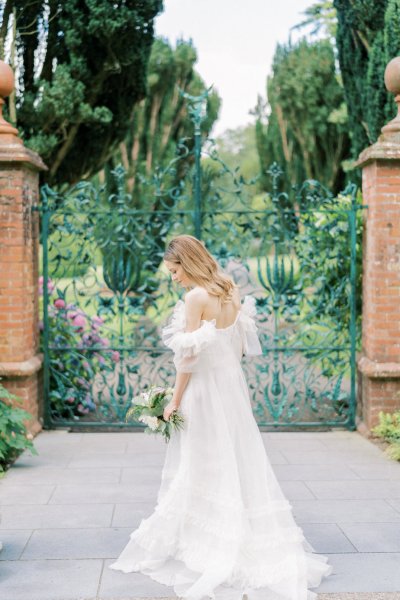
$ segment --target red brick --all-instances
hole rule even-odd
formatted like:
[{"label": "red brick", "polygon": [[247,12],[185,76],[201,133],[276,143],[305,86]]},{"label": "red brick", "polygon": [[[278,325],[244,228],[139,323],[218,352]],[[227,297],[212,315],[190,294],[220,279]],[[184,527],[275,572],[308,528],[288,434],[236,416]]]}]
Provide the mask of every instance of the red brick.
[{"label": "red brick", "polygon": [[[400,160],[383,160],[377,159],[363,167],[363,200],[370,208],[364,212],[363,245],[363,298],[362,347],[369,359],[378,363],[396,363],[400,365],[400,192]],[[362,418],[369,428],[377,423],[379,410],[394,410],[400,407],[400,379],[370,379],[363,374],[361,389],[362,404],[361,409]]]},{"label": "red brick", "polygon": [[[0,167],[0,361],[14,363],[29,360],[37,354],[39,338],[37,334],[38,322],[37,297],[38,258],[39,254],[38,239],[38,214],[33,214],[27,225],[24,213],[31,212],[31,204],[38,198],[38,177],[37,168],[34,164],[30,165],[28,156],[26,164],[13,162],[13,151],[10,145],[9,157],[4,159]],[[28,425],[35,433],[41,428],[38,419],[41,402],[39,381],[41,374],[35,373],[28,377],[4,377],[1,382],[10,390],[17,390],[17,394],[23,398],[25,408],[36,418]]]}]

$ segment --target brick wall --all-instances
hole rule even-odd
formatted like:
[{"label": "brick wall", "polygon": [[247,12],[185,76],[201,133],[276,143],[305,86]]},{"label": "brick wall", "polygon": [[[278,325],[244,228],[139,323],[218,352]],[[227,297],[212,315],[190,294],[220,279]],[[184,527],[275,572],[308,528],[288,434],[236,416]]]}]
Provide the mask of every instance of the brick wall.
[{"label": "brick wall", "polygon": [[359,163],[363,168],[363,202],[368,205],[365,215],[363,238],[363,284],[362,355],[358,363],[361,374],[361,413],[363,422],[369,429],[377,423],[379,411],[392,412],[400,407],[400,144],[390,144],[383,138],[361,154]]},{"label": "brick wall", "polygon": [[38,212],[32,211],[32,207],[38,203],[38,173],[44,166],[39,157],[25,148],[18,138],[8,135],[0,136],[0,369],[1,383],[23,400],[23,407],[35,417],[29,424],[30,430],[34,433],[41,429],[41,409],[40,372],[43,357],[39,354],[38,307],[38,288],[39,218]]}]

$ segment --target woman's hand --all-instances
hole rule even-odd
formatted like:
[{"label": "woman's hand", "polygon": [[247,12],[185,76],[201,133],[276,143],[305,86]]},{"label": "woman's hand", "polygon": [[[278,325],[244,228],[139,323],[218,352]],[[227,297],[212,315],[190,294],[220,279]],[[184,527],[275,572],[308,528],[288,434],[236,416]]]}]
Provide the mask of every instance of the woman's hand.
[{"label": "woman's hand", "polygon": [[179,408],[179,404],[173,399],[165,406],[164,410],[163,415],[164,420],[168,421],[172,413]]}]

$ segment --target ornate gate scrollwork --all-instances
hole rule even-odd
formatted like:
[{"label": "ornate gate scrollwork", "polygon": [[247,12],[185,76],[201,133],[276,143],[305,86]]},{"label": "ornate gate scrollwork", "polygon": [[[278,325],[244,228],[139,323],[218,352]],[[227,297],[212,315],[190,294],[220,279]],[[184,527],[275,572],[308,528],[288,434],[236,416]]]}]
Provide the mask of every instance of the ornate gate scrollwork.
[{"label": "ornate gate scrollwork", "polygon": [[[150,383],[171,384],[174,371],[170,354],[160,343],[160,331],[178,297],[162,261],[165,245],[172,236],[188,232],[202,238],[223,268],[230,272],[244,293],[256,296],[258,326],[264,355],[243,360],[254,412],[260,426],[288,427],[333,426],[354,427],[355,405],[355,354],[357,346],[357,291],[360,279],[357,270],[357,233],[362,225],[355,187],[351,185],[337,198],[316,181],[307,181],[297,189],[281,190],[282,170],[275,164],[267,171],[271,181],[271,193],[259,194],[256,181],[245,182],[238,169],[232,170],[222,161],[212,141],[201,144],[199,125],[195,127],[194,141],[183,140],[172,163],[165,170],[156,170],[151,179],[142,181],[142,198],[127,195],[123,167],[114,168],[112,184],[102,188],[83,181],[63,195],[42,187],[41,226],[43,257],[43,336],[46,419],[47,426],[126,427],[125,414],[133,398]],[[200,101],[193,110],[193,119],[201,120]]]}]

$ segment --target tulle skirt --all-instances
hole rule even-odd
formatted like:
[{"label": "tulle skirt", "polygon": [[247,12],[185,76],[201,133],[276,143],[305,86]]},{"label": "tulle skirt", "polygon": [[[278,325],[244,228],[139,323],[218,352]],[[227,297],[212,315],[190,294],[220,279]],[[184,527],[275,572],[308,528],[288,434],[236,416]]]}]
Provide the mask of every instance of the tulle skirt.
[{"label": "tulle skirt", "polygon": [[332,570],[325,557],[316,554],[293,518],[291,505],[284,496],[268,459],[258,427],[253,416],[246,382],[240,363],[233,361],[222,369],[209,370],[205,373],[193,373],[183,395],[180,409],[185,419],[185,429],[175,433],[168,445],[155,511],[140,523],[112,568],[126,572],[140,572],[165,585],[172,586],[178,597],[196,600],[211,598],[218,600],[241,600],[245,593],[249,600],[310,600],[317,596],[308,588],[315,588]]}]

